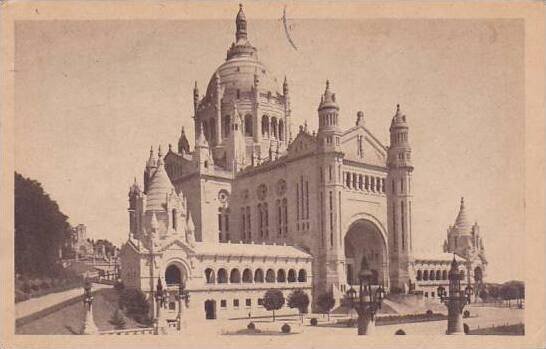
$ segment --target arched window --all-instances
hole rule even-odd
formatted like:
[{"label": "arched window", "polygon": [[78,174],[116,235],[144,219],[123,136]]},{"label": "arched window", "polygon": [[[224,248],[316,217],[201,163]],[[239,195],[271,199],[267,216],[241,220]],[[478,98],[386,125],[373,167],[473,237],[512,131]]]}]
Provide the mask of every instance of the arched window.
[{"label": "arched window", "polygon": [[306,271],[304,269],[300,269],[298,273],[298,282],[306,282]]},{"label": "arched window", "polygon": [[233,269],[232,268],[230,275],[230,283],[240,283],[241,281],[241,277],[239,269],[235,269],[237,268]]},{"label": "arched window", "polygon": [[279,269],[277,272],[277,282],[286,282],[286,274],[284,270],[285,269]]},{"label": "arched window", "polygon": [[244,269],[243,273],[242,278],[243,283],[252,283],[252,272],[251,270],[247,268],[248,269]]},{"label": "arched window", "polygon": [[268,269],[266,273],[266,282],[271,283],[275,282],[275,273],[272,269]]},{"label": "arched window", "polygon": [[430,270],[429,275],[429,279],[431,280],[435,280],[435,274],[434,270]]},{"label": "arched window", "polygon": [[426,269],[423,273],[423,280],[426,281],[429,279],[428,271]]},{"label": "arched window", "polygon": [[229,136],[230,132],[231,124],[231,120],[230,115],[225,115],[224,118],[223,125],[224,133],[224,137],[227,138]]},{"label": "arched window", "polygon": [[207,284],[211,284],[215,283],[215,274],[213,269],[209,268],[205,269],[205,276],[206,282]]},{"label": "arched window", "polygon": [[244,128],[245,136],[253,136],[253,128],[252,115],[248,114],[246,114],[244,120]]},{"label": "arched window", "polygon": [[271,132],[273,137],[277,138],[278,136],[278,126],[277,119],[276,117],[272,117],[271,120]]},{"label": "arched window", "polygon": [[443,270],[442,273],[442,280],[446,280],[448,279],[448,275],[447,270]]},{"label": "arched window", "polygon": [[441,280],[441,272],[442,271],[438,270],[437,269],[435,279],[437,280]]},{"label": "arched window", "polygon": [[284,141],[284,123],[282,119],[280,121],[279,119],[278,130],[278,136],[279,140]]},{"label": "arched window", "polygon": [[227,283],[228,280],[227,273],[226,269],[222,268],[221,267],[218,271],[217,276],[217,282],[220,283]]},{"label": "arched window", "polygon": [[267,115],[263,115],[262,118],[262,135],[265,136],[269,137],[269,118]]},{"label": "arched window", "polygon": [[422,280],[422,272],[423,271],[419,270],[417,272],[416,278],[418,281]]},{"label": "arched window", "polygon": [[264,274],[262,269],[256,269],[254,275],[254,282],[258,283],[263,283],[264,281]]},{"label": "arched window", "polygon": [[288,276],[287,281],[290,282],[296,282],[296,271],[294,269],[290,269],[288,272]]}]

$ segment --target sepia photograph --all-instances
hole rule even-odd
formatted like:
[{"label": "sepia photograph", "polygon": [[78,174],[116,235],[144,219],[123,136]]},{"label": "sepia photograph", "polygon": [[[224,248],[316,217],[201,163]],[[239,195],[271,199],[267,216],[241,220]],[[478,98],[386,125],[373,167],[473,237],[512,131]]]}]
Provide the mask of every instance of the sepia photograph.
[{"label": "sepia photograph", "polygon": [[286,2],[92,2],[2,2],[3,47],[2,178],[3,334],[7,347],[150,347],[329,347],[397,343],[397,347],[534,347],[544,345],[544,173],[543,4],[538,2],[470,3]]}]

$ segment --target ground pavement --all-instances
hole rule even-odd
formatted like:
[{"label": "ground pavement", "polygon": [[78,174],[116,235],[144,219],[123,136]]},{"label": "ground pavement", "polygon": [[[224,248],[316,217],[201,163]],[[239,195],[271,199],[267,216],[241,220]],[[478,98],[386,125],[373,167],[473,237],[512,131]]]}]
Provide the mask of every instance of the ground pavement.
[{"label": "ground pavement", "polygon": [[[63,302],[83,295],[83,287],[78,288],[56,293],[51,293],[38,298],[34,298],[21,302],[15,303],[15,308],[16,320],[33,314],[56,305]],[[109,285],[98,284],[92,283],[93,290],[105,288],[110,288],[113,286]]]}]

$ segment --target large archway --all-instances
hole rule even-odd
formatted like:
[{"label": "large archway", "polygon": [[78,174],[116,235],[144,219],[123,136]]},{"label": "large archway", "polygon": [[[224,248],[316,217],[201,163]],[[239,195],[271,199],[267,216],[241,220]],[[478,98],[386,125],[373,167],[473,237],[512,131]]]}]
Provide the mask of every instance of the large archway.
[{"label": "large archway", "polygon": [[373,283],[387,285],[388,278],[387,257],[386,243],[382,234],[378,227],[372,222],[366,219],[360,219],[350,225],[344,239],[344,244],[346,264],[346,276],[347,284],[352,285],[359,285],[358,276],[362,259],[365,257],[373,274]]},{"label": "large archway", "polygon": [[180,284],[182,280],[182,273],[179,267],[173,264],[171,264],[166,268],[165,273],[165,281],[167,285],[171,285]]}]

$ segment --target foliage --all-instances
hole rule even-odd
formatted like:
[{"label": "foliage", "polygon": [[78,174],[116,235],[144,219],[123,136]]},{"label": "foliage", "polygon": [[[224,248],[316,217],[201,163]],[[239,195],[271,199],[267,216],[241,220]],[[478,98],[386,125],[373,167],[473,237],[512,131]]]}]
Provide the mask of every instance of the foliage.
[{"label": "foliage", "polygon": [[126,319],[122,311],[118,308],[117,308],[115,312],[114,312],[110,321],[111,324],[114,325],[116,329],[124,329],[126,326]]},{"label": "foliage", "polygon": [[406,335],[406,332],[402,329],[398,329],[395,333],[395,335]]},{"label": "foliage", "polygon": [[14,199],[15,257],[15,272],[21,275],[41,275],[56,276],[61,268],[57,264],[59,257],[59,249],[63,246],[69,237],[69,225],[67,221],[68,217],[61,212],[57,203],[49,197],[38,181],[26,178],[15,171]]},{"label": "foliage", "polygon": [[310,321],[311,326],[317,326],[318,322],[317,318],[311,318]]},{"label": "foliage", "polygon": [[273,321],[275,321],[275,310],[281,309],[285,302],[284,296],[281,290],[277,289],[270,289],[266,291],[266,292],[263,298],[263,305],[266,310],[273,312]]},{"label": "foliage", "polygon": [[289,333],[291,332],[291,328],[289,324],[285,323],[281,328],[282,333]]},{"label": "foliage", "polygon": [[335,306],[335,300],[332,293],[330,292],[320,294],[317,300],[317,304],[320,309],[324,312],[328,314],[328,320],[330,320],[330,313],[331,309]]},{"label": "foliage", "polygon": [[469,328],[468,324],[464,323],[463,326],[463,330],[465,334],[468,334],[469,332]]},{"label": "foliage", "polygon": [[256,326],[254,322],[250,322],[247,326],[247,329],[251,330],[255,330],[256,328]]},{"label": "foliage", "polygon": [[306,313],[310,302],[309,297],[302,289],[296,289],[289,295],[287,305],[291,308],[297,308],[301,317],[302,322],[303,320],[303,313]]},{"label": "foliage", "polygon": [[125,289],[125,286],[123,282],[118,280],[116,280],[114,284],[114,289],[118,291],[121,291]]},{"label": "foliage", "polygon": [[119,308],[125,311],[127,315],[133,317],[137,322],[144,323],[148,321],[149,304],[146,299],[146,295],[140,290],[134,289],[125,289],[121,291],[119,299]]}]

